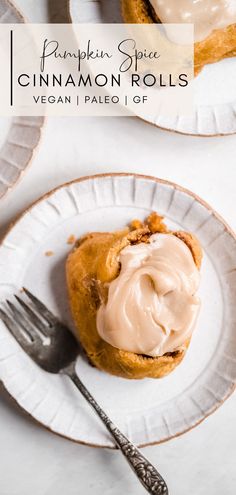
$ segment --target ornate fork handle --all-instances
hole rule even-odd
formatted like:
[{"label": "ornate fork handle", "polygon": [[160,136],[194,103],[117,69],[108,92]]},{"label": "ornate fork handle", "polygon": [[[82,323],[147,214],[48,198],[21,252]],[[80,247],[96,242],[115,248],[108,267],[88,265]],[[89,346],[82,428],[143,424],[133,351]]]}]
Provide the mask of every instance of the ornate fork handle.
[{"label": "ornate fork handle", "polygon": [[87,401],[96,412],[107,428],[113,437],[117,445],[142,484],[151,495],[168,495],[168,489],[164,480],[155,468],[142,454],[112,422],[93,397],[76,374],[74,365],[73,364],[63,370],[63,373],[70,377],[76,386]]}]

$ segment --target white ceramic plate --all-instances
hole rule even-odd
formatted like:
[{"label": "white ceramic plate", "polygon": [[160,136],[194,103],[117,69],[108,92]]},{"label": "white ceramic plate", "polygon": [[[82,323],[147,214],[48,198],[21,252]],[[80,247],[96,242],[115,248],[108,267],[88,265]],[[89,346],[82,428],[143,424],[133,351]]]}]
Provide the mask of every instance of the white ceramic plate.
[{"label": "white ceramic plate", "polygon": [[[235,57],[205,67],[201,73],[194,81],[195,103],[195,110],[192,117],[187,117],[180,114],[175,117],[165,118],[156,114],[149,116],[141,116],[147,121],[159,127],[170,130],[186,134],[208,136],[230,134],[236,132],[236,92],[235,88],[236,70],[236,57]],[[70,15],[73,23],[112,23],[123,22],[120,11],[120,0],[69,0]]]},{"label": "white ceramic plate", "polygon": [[[147,379],[139,381],[131,381],[111,376],[93,368],[80,356],[76,369],[88,387],[111,417],[136,444],[142,445],[164,441],[191,429],[216,409],[234,391],[236,376],[236,307],[235,303],[236,281],[236,243],[235,236],[220,217],[208,206],[193,194],[171,183],[148,177],[128,174],[110,174],[81,179],[61,187],[45,196],[23,214],[4,239],[0,248],[0,302],[24,285],[37,295],[62,319],[71,325],[66,291],[65,272],[65,260],[71,248],[66,242],[72,234],[79,237],[89,231],[120,229],[134,218],[145,218],[151,210],[156,210],[165,216],[170,227],[194,232],[199,238],[205,251],[202,269],[202,280],[200,293],[202,307],[199,321],[188,352],[181,365],[170,375],[160,380]],[[39,369],[21,349],[0,321],[0,378],[11,395],[21,407],[41,423],[55,432],[76,441],[94,445],[112,447],[112,441],[102,425],[80,395],[64,377],[49,374]],[[50,257],[44,255],[50,250],[55,254]]]},{"label": "white ceramic plate", "polygon": [[[13,119],[0,117],[0,199],[14,186],[31,161],[34,152],[39,142],[41,134],[41,130],[44,120],[42,117],[17,117]],[[0,23],[21,23],[25,21],[22,16],[11,3],[6,0],[0,0]]]}]

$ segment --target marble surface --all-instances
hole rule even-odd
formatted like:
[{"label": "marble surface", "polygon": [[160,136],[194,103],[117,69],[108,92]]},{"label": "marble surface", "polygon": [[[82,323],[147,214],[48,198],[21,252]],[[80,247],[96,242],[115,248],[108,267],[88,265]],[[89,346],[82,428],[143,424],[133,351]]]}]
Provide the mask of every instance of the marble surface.
[{"label": "marble surface", "polygon": [[[169,179],[189,188],[204,198],[236,229],[235,198],[236,169],[235,164],[236,136],[220,138],[200,138],[188,137],[161,131],[135,118],[50,118],[46,123],[40,148],[30,168],[17,186],[0,204],[0,236],[4,235],[9,225],[25,207],[48,190],[65,181],[88,174],[112,171],[133,171]],[[38,426],[17,407],[0,387],[0,495],[75,495],[80,494],[93,495],[119,495],[123,493],[139,495],[145,493],[123,460],[121,454],[115,451],[95,449],[78,445],[58,437]],[[236,395],[234,394],[216,413],[192,431],[163,445],[145,448],[145,454],[158,468],[168,482],[171,495],[234,495],[236,491],[235,459],[236,455],[236,432],[235,425]],[[65,0],[17,0],[18,6],[27,18],[35,22],[67,22],[67,6]]]}]

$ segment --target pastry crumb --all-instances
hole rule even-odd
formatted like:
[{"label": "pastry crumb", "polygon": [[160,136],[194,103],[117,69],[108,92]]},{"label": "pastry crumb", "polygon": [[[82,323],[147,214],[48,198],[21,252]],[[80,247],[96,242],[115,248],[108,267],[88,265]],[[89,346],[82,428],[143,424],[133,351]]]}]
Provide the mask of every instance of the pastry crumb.
[{"label": "pastry crumb", "polygon": [[169,231],[163,221],[163,217],[157,214],[157,213],[153,211],[147,218],[144,222],[141,221],[137,219],[132,220],[130,224],[130,228],[131,230],[135,230],[142,229],[146,227],[154,234],[155,233],[165,233]]},{"label": "pastry crumb", "polygon": [[54,252],[52,251],[46,251],[45,254],[46,257],[50,257],[54,255]]},{"label": "pastry crumb", "polygon": [[71,245],[75,244],[76,240],[76,238],[73,234],[69,236],[67,240],[67,244]]},{"label": "pastry crumb", "polygon": [[152,212],[148,217],[146,221],[147,224],[149,229],[152,233],[167,233],[168,231],[168,230],[164,222],[163,221],[163,217],[159,215],[155,212]]},{"label": "pastry crumb", "polygon": [[143,228],[144,225],[143,224],[140,220],[136,219],[135,219],[133,220],[132,221],[130,225],[131,229],[131,230],[135,230]]}]

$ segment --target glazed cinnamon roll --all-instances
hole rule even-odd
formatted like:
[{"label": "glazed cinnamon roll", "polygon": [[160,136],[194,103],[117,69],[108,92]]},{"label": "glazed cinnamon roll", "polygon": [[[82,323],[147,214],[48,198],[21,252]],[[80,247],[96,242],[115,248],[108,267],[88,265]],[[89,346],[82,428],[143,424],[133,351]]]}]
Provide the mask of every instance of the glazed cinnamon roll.
[{"label": "glazed cinnamon roll", "polygon": [[125,22],[130,23],[193,23],[195,42],[194,46],[195,58],[195,75],[202,69],[204,65],[215,62],[227,57],[232,57],[236,55],[236,4],[235,0],[174,0],[121,0],[122,4],[122,12]]},{"label": "glazed cinnamon roll", "polygon": [[77,245],[68,258],[66,267],[68,290],[71,309],[80,341],[91,363],[98,368],[112,374],[126,378],[137,379],[147,377],[160,378],[171,372],[182,361],[190,342],[200,309],[200,302],[197,292],[200,281],[200,271],[202,252],[198,240],[190,233],[169,231],[163,222],[161,217],[153,212],[145,223],[134,221],[130,227],[117,232],[91,233],[80,239]]}]

